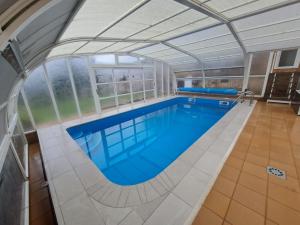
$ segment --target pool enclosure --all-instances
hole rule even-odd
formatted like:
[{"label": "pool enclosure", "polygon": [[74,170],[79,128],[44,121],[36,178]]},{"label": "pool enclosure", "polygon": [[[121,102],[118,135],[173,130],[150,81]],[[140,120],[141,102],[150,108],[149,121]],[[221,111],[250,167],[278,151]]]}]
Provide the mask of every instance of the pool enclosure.
[{"label": "pool enclosure", "polygon": [[237,1],[219,0],[46,0],[0,1],[0,80],[0,225],[11,225],[28,224],[29,211],[28,146],[25,133],[64,122],[96,115],[101,116],[110,111],[135,108],[141,103],[147,103],[172,97],[178,87],[201,87],[234,88],[240,91],[248,89],[254,92],[257,97],[264,97],[269,76],[273,69],[298,67],[300,58],[300,4],[298,0],[241,0]]}]

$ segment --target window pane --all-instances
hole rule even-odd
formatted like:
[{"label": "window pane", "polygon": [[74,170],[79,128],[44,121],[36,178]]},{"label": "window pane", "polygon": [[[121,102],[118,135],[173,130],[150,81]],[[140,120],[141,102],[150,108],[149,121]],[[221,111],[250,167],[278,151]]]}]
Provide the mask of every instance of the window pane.
[{"label": "window pane", "polygon": [[202,80],[192,80],[192,87],[196,87],[196,88],[200,87],[201,89],[202,85]]},{"label": "window pane", "polygon": [[70,61],[71,66],[75,85],[79,103],[81,111],[83,114],[95,112],[95,106],[91,88],[91,86],[88,69],[86,64],[84,58],[78,58],[72,58]]},{"label": "window pane", "polygon": [[225,79],[206,79],[206,87],[210,87],[215,88],[213,87],[220,88],[234,88],[238,90],[240,90],[242,89],[243,79],[229,79],[223,78]]},{"label": "window pane", "polygon": [[73,92],[69,75],[67,68],[65,59],[59,59],[48,62],[46,65],[50,82],[51,83],[54,94],[59,111],[62,118],[69,118],[78,115],[74,98]]},{"label": "window pane", "polygon": [[115,69],[113,70],[114,78],[115,82],[122,81],[129,81],[130,79],[129,74],[129,70],[127,69]]},{"label": "window pane", "polygon": [[23,203],[24,195],[24,179],[20,171],[16,161],[13,155],[11,148],[10,148],[7,153],[3,167],[0,174],[1,185],[0,186],[0,200],[1,198],[0,205],[0,225],[18,225],[23,224],[22,217],[22,212],[24,208],[24,201]]},{"label": "window pane", "polygon": [[92,56],[91,59],[91,63],[94,64],[115,64],[115,56],[113,54],[109,54],[107,55],[100,55]]},{"label": "window pane", "polygon": [[138,92],[140,93],[133,93],[133,101],[136,102],[144,100],[144,93],[142,92]]},{"label": "window pane", "polygon": [[106,109],[110,108],[115,107],[115,97],[111,97],[113,98],[100,99],[101,110],[102,109]]},{"label": "window pane", "polygon": [[27,111],[23,98],[21,94],[19,94],[18,99],[18,111],[19,117],[23,127],[24,131],[29,131],[34,130],[31,123],[30,118]]},{"label": "window pane", "polygon": [[121,82],[123,83],[119,83],[115,84],[117,85],[117,95],[123,94],[130,93],[130,86],[129,82]]},{"label": "window pane", "polygon": [[129,72],[129,76],[131,79],[132,80],[142,80],[143,78],[143,70],[141,69],[130,69]]},{"label": "window pane", "polygon": [[132,88],[133,92],[136,92],[143,91],[143,81],[132,81]]},{"label": "window pane", "polygon": [[265,78],[263,77],[250,77],[248,83],[248,88],[249,90],[254,92],[254,94],[259,95],[261,95],[263,87],[264,81]]},{"label": "window pane", "polygon": [[137,64],[138,62],[138,58],[131,56],[118,56],[118,59],[119,63],[124,64]]},{"label": "window pane", "polygon": [[[177,88],[184,87],[184,81],[182,80],[177,80]],[[198,86],[201,87],[203,86]]]},{"label": "window pane", "polygon": [[107,97],[114,96],[114,84],[98,84],[97,87],[97,92],[100,98],[101,97]]},{"label": "window pane", "polygon": [[17,124],[13,133],[12,137],[12,141],[17,153],[21,163],[22,163],[23,168],[25,169],[25,158],[24,147],[26,143],[24,135],[18,123]]},{"label": "window pane", "polygon": [[266,73],[268,64],[269,56],[270,53],[268,52],[260,52],[258,53],[254,53],[252,59],[250,74],[251,75],[265,75]]},{"label": "window pane", "polygon": [[152,80],[145,80],[145,90],[150,90],[154,89],[154,81]]},{"label": "window pane", "polygon": [[113,82],[112,74],[112,69],[96,69],[95,72],[96,78],[96,82],[99,83],[108,83]]},{"label": "window pane", "polygon": [[28,101],[29,106],[33,115],[36,125],[39,125],[55,121],[57,121],[56,116],[50,96],[48,87],[45,80],[42,67],[39,67],[30,73],[24,84],[24,91]]},{"label": "window pane", "polygon": [[292,49],[294,50],[286,50],[281,52],[280,60],[279,65],[279,67],[290,66],[294,66],[295,61],[297,53],[297,49]]},{"label": "window pane", "polygon": [[153,70],[152,68],[144,68],[144,78],[147,79],[154,79],[154,75]]},{"label": "window pane", "polygon": [[154,91],[146,91],[145,95],[146,93],[146,99],[150,99],[154,98]]},{"label": "window pane", "polygon": [[131,103],[131,95],[129,94],[126,95],[118,96],[118,101],[119,105],[123,105]]}]

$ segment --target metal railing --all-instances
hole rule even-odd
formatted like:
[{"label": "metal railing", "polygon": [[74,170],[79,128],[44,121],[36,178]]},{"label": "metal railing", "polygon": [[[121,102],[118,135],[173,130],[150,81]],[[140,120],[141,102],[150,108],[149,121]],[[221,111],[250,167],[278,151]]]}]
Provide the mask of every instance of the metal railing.
[{"label": "metal railing", "polygon": [[246,89],[245,91],[240,92],[238,96],[232,103],[233,104],[234,104],[240,101],[242,103],[244,102],[245,98],[245,97],[249,96],[250,98],[249,105],[252,105],[254,97],[254,93],[251,91]]}]

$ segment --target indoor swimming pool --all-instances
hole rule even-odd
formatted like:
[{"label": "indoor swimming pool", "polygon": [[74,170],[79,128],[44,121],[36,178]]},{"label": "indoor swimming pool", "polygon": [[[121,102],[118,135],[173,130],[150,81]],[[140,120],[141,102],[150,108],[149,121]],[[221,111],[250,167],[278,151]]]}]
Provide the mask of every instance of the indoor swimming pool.
[{"label": "indoor swimming pool", "polygon": [[70,135],[78,144],[85,153],[111,182],[122,186],[133,185],[144,182],[156,176],[175,160],[184,152],[211,127],[231,109],[235,105],[231,102],[212,99],[208,99],[181,97],[177,97],[172,99],[133,110],[69,128],[67,130]]}]

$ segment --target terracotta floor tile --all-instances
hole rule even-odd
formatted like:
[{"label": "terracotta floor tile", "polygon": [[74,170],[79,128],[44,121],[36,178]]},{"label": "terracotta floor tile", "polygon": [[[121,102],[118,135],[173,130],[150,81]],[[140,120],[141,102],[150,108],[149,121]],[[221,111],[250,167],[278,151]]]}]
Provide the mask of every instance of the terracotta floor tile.
[{"label": "terracotta floor tile", "polygon": [[277,162],[285,163],[290,165],[294,165],[293,159],[291,155],[289,154],[280,153],[274,152],[270,152],[270,160],[279,161]]},{"label": "terracotta floor tile", "polygon": [[223,218],[224,218],[228,208],[230,202],[230,198],[229,198],[222,194],[216,191],[212,190],[207,197],[204,203],[204,206],[211,210],[218,215]]},{"label": "terracotta floor tile", "polygon": [[296,179],[290,176],[288,176],[286,180],[284,180],[272,175],[270,175],[269,178],[269,183],[271,183],[276,184],[289,189],[289,190],[297,192],[300,192],[300,190],[299,181]]},{"label": "terracotta floor tile", "polygon": [[213,187],[216,190],[222,193],[228,197],[231,197],[232,195],[236,184],[230,180],[219,176],[216,181]]},{"label": "terracotta floor tile", "polygon": [[248,153],[245,161],[248,162],[261,166],[266,167],[268,165],[268,161],[269,161],[268,157],[257,156],[257,155],[250,153]]},{"label": "terracotta floor tile", "polygon": [[249,153],[262,157],[269,158],[269,151],[268,149],[260,148],[254,146],[250,146],[249,149],[248,153]]},{"label": "terracotta floor tile", "polygon": [[266,225],[278,225],[278,224],[272,221],[267,219],[266,221]]},{"label": "terracotta floor tile", "polygon": [[237,169],[227,165],[224,165],[222,170],[221,171],[220,175],[226,178],[235,182],[237,181],[240,171]]},{"label": "terracotta floor tile", "polygon": [[[277,104],[267,104],[263,102],[258,102],[239,138],[233,150],[213,187],[214,192],[219,192],[219,196],[232,198],[223,225],[257,225],[261,224],[270,225],[300,225],[300,187],[298,178],[300,178],[300,120],[289,106]],[[224,202],[216,196],[212,196],[210,202],[210,207],[215,209],[209,212],[221,220],[214,212],[222,215],[225,207],[220,206],[219,202]],[[266,174],[266,166],[273,166],[286,171],[287,179],[283,180],[275,176]],[[268,218],[265,222],[264,215]],[[208,221],[205,225],[211,225]]]},{"label": "terracotta floor tile", "polygon": [[267,196],[262,195],[243,186],[239,185],[237,185],[237,186],[234,193],[233,198],[234,199],[245,206],[261,214],[261,215],[265,215],[266,197]]},{"label": "terracotta floor tile", "polygon": [[283,204],[300,212],[300,193],[291,191],[290,190],[274,184],[270,183],[268,188],[269,188],[268,194],[269,198],[271,198]]},{"label": "terracotta floor tile", "polygon": [[242,172],[239,179],[238,183],[248,188],[261,194],[265,195],[267,191],[267,181],[252,175],[244,172]]},{"label": "terracotta floor tile", "polygon": [[239,151],[235,149],[234,149],[231,154],[231,156],[233,156],[242,160],[245,160],[247,153],[246,151],[242,152],[243,151]]},{"label": "terracotta floor tile", "polygon": [[233,156],[231,156],[227,159],[226,164],[237,169],[241,169],[243,165],[244,161],[240,159]]},{"label": "terracotta floor tile", "polygon": [[233,200],[230,205],[226,218],[226,221],[230,222],[233,225],[263,225],[264,223],[264,217],[260,215],[252,210],[248,208]]},{"label": "terracotta floor tile", "polygon": [[252,163],[245,162],[243,167],[243,171],[255,176],[256,176],[263,179],[267,179],[267,177],[266,168],[264,167],[259,166]]},{"label": "terracotta floor tile", "polygon": [[202,207],[194,221],[192,225],[222,225],[223,220],[218,216],[215,214],[210,210],[204,207]]},{"label": "terracotta floor tile", "polygon": [[299,225],[300,218],[300,214],[296,211],[281,204],[273,200],[269,199],[268,200],[267,217],[271,220],[279,224],[280,225]]}]

